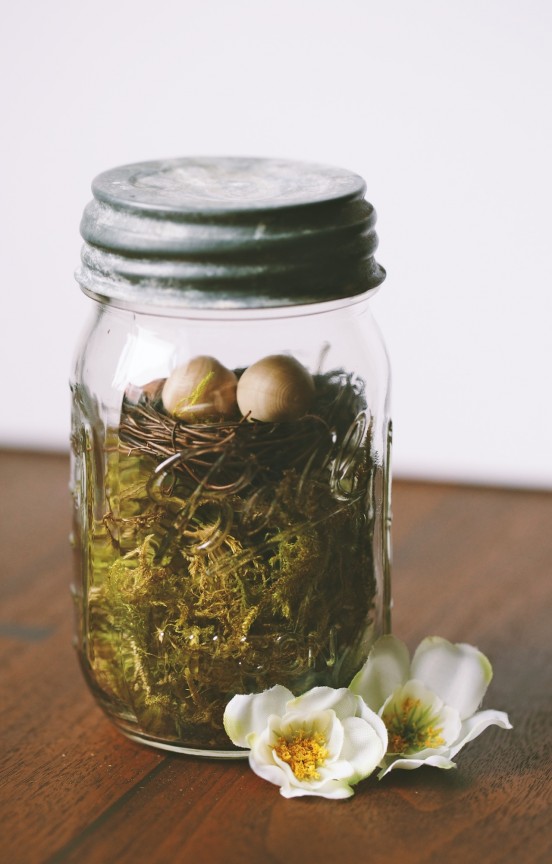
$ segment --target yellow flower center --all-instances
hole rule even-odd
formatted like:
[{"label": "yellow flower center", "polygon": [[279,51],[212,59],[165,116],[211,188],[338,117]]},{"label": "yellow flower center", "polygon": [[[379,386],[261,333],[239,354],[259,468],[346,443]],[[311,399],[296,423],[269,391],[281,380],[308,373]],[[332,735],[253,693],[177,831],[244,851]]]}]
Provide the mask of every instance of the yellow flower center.
[{"label": "yellow flower center", "polygon": [[306,735],[304,731],[300,729],[291,739],[279,738],[274,750],[281,760],[288,764],[299,781],[318,780],[320,776],[317,769],[323,765],[329,754],[324,736],[317,732],[311,735]]},{"label": "yellow flower center", "polygon": [[427,748],[435,748],[445,745],[445,740],[442,735],[443,728],[435,725],[439,720],[435,715],[431,716],[430,710],[422,705],[421,700],[408,697],[401,703],[392,703],[382,717],[388,731],[389,740],[388,752],[394,754],[401,754],[414,753]]}]

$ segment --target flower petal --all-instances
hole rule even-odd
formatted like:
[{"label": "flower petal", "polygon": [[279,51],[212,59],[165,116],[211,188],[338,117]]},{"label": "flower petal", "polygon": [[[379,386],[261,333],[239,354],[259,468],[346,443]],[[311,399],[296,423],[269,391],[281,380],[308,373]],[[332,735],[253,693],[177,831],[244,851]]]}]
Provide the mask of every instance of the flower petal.
[{"label": "flower petal", "polygon": [[261,778],[280,787],[284,787],[288,788],[291,784],[289,779],[286,775],[284,768],[271,759],[270,761],[265,760],[263,753],[259,754],[256,752],[257,746],[257,741],[254,746],[249,755],[249,763],[252,770]]},{"label": "flower petal", "polygon": [[326,741],[326,748],[328,751],[328,756],[326,759],[325,764],[329,767],[339,759],[343,746],[345,734],[343,724],[332,709],[324,713],[331,717],[331,722],[323,724],[319,721],[315,727],[324,737]]},{"label": "flower petal", "polygon": [[250,767],[260,777],[278,786],[282,789],[288,790],[298,782],[290,766],[279,757],[274,749],[280,737],[279,718],[275,715],[271,715],[267,728],[259,735],[253,739],[249,758]]},{"label": "flower petal", "polygon": [[349,717],[342,721],[345,734],[341,755],[341,759],[349,762],[352,770],[348,777],[349,783],[354,784],[367,777],[373,772],[385,754],[387,735],[383,741],[381,731],[362,718],[356,717]]},{"label": "flower petal", "polygon": [[402,758],[403,757],[393,758],[385,758],[382,770],[377,774],[380,780],[394,769],[414,770],[425,765],[445,769],[456,768],[456,764],[445,755],[433,752],[425,757],[420,753],[416,758],[412,757]]},{"label": "flower petal", "polygon": [[331,799],[342,799],[350,797],[354,794],[354,791],[348,783],[344,780],[329,780],[315,788],[304,785],[298,786],[281,787],[280,792],[284,797],[289,798],[309,795]]},{"label": "flower petal", "polygon": [[357,697],[347,688],[315,687],[295,699],[286,707],[289,712],[299,712],[304,715],[309,715],[328,710],[333,710],[339,719],[354,715],[357,707]]},{"label": "flower petal", "polygon": [[421,642],[414,655],[411,667],[411,677],[419,679],[430,689],[434,691],[445,703],[457,709],[462,720],[468,718],[476,711],[482,700],[492,677],[492,668],[487,658],[473,646],[466,644],[453,644],[439,637],[428,637]]},{"label": "flower petal", "polygon": [[358,716],[370,723],[380,740],[383,753],[386,752],[388,745],[388,733],[385,725],[379,714],[369,708],[360,696],[357,696],[359,703],[356,716]]},{"label": "flower petal", "polygon": [[273,714],[281,715],[285,713],[287,703],[293,699],[293,695],[287,688],[277,685],[259,694],[237,695],[232,698],[226,707],[223,720],[226,733],[235,745],[242,747],[250,747],[252,738],[260,734],[267,724],[268,718]]},{"label": "flower petal", "polygon": [[361,696],[369,708],[377,712],[392,692],[406,682],[410,675],[409,671],[410,661],[408,650],[405,644],[392,635],[386,635],[377,640],[372,649],[364,666],[357,674],[349,686],[352,691]]},{"label": "flower petal", "polygon": [[489,709],[477,713],[463,722],[460,733],[450,752],[451,757],[454,757],[464,745],[478,736],[487,728],[491,725],[496,725],[504,729],[512,729],[508,716],[505,712]]}]

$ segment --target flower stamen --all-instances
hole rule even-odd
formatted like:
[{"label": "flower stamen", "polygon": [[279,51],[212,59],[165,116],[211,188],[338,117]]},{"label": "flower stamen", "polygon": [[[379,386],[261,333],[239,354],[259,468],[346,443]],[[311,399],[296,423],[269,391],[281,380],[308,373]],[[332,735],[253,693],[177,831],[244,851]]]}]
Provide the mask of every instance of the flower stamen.
[{"label": "flower stamen", "polygon": [[442,726],[436,726],[437,716],[432,716],[429,708],[422,705],[421,700],[407,697],[400,703],[395,702],[382,717],[388,731],[389,740],[388,752],[401,755],[415,753],[428,748],[436,748],[446,745],[442,734],[443,730]]},{"label": "flower stamen", "polygon": [[322,766],[329,755],[324,736],[318,732],[307,736],[303,730],[299,730],[291,739],[279,738],[274,750],[281,760],[288,764],[299,781],[320,779],[320,775],[317,769]]}]

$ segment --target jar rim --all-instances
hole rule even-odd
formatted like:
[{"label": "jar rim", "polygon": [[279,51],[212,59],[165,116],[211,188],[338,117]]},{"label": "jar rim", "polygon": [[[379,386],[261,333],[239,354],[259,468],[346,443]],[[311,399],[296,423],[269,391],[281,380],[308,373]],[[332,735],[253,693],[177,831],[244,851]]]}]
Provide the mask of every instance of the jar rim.
[{"label": "jar rim", "polygon": [[292,160],[251,157],[188,157],[130,164],[103,172],[92,183],[94,198],[85,209],[80,227],[84,242],[77,280],[86,292],[114,300],[147,294],[149,301],[196,307],[227,305],[237,308],[294,305],[362,294],[382,283],[386,273],[373,258],[377,245],[375,208],[364,198],[366,183],[360,176],[342,168]]}]

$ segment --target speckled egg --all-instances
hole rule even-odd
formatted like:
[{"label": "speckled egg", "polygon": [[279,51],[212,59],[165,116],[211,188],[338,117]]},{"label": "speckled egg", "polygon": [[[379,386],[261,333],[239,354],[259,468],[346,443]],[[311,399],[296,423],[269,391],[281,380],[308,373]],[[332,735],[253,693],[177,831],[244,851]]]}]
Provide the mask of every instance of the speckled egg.
[{"label": "speckled egg", "polygon": [[236,396],[237,378],[233,371],[229,370],[212,356],[197,356],[185,364],[174,369],[163,386],[162,399],[165,410],[177,418],[193,422],[219,416],[230,416],[236,412]]},{"label": "speckled egg", "polygon": [[293,357],[288,355],[269,355],[246,369],[238,382],[237,399],[240,412],[249,419],[267,422],[276,422],[296,420],[303,416],[309,409],[314,399],[315,387],[313,379],[307,369]]}]

